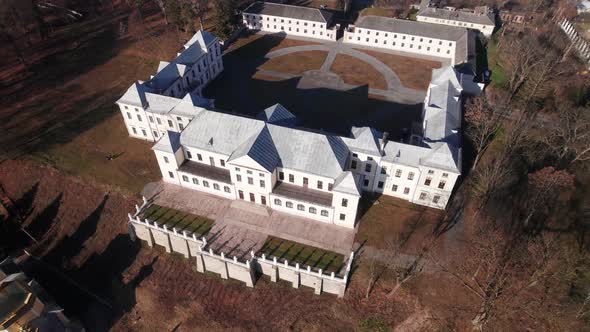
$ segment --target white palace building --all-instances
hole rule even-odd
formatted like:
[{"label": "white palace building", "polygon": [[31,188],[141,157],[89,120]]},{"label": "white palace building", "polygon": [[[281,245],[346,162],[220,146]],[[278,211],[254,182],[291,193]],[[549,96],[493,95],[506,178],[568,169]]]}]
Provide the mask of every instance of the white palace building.
[{"label": "white palace building", "polygon": [[[172,62],[161,61],[156,74],[147,81],[136,81],[117,102],[123,115],[126,127],[130,136],[151,141],[156,141],[168,131],[181,131],[195,115],[193,107],[182,109],[177,106],[179,98],[183,97],[190,91],[199,96],[203,88],[223,71],[222,52],[220,46],[220,40],[209,33],[204,31],[199,31],[184,45],[183,49]],[[196,106],[211,108],[213,104],[199,104],[195,100]]]},{"label": "white palace building", "polygon": [[[135,82],[117,102],[130,136],[157,142],[153,147],[164,181],[184,187],[235,200],[244,200],[283,212],[350,228],[355,227],[359,201],[363,193],[374,193],[397,197],[417,204],[441,209],[445,208],[461,171],[461,96],[473,85],[472,76],[450,66],[432,70],[431,82],[427,90],[420,123],[414,127],[408,142],[389,141],[387,135],[369,127],[353,127],[350,136],[346,137],[297,127],[297,118],[279,103],[265,109],[255,118],[226,113],[215,109],[213,102],[201,96],[202,87],[223,70],[219,40],[206,32],[198,32],[171,63],[162,62],[156,75],[146,82]],[[402,31],[385,27],[369,31],[387,31],[392,34]],[[366,30],[367,25],[357,23],[357,29]],[[446,40],[442,35],[432,40]],[[461,39],[462,33],[451,34]],[[394,22],[391,27],[404,26]],[[438,26],[442,29],[462,29]],[[445,47],[452,50],[458,45]],[[356,30],[354,34],[366,33]]]}]

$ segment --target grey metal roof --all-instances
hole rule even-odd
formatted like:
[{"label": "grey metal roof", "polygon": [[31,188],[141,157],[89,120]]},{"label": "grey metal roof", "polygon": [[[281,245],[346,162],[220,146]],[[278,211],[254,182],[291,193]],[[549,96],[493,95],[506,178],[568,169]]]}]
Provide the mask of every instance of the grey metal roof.
[{"label": "grey metal roof", "polygon": [[147,101],[148,107],[146,110],[149,112],[160,114],[166,114],[170,112],[175,106],[179,104],[181,100],[177,98],[157,94],[153,93],[145,93],[145,97]]},{"label": "grey metal roof", "polygon": [[348,156],[348,149],[341,138],[336,136],[315,133],[313,132],[268,124],[268,127],[280,157],[281,166],[288,169],[297,170],[325,177],[334,178],[338,176],[344,171]]},{"label": "grey metal roof", "polygon": [[420,165],[420,159],[425,156],[431,151],[429,148],[407,144],[405,144],[393,141],[388,141],[385,146],[383,155],[382,160],[387,161],[394,163],[417,167]]},{"label": "grey metal roof", "polygon": [[289,18],[326,23],[328,27],[332,20],[332,14],[326,11],[320,9],[272,3],[264,2],[254,2],[242,12],[244,13],[251,14],[266,15]]},{"label": "grey metal roof", "polygon": [[259,133],[265,125],[263,121],[230,114],[221,113],[212,111],[207,111],[200,114],[194,118],[181,134],[181,144],[229,156],[247,139]]},{"label": "grey metal roof", "polygon": [[362,176],[351,172],[347,171],[342,173],[339,177],[335,179],[335,182],[333,187],[333,191],[343,193],[360,197],[362,193],[362,189],[361,184]]},{"label": "grey metal roof", "polygon": [[368,127],[352,127],[351,129],[352,139],[344,139],[349,148],[354,151],[372,155],[381,156],[379,141],[383,134],[372,128]]},{"label": "grey metal roof", "polygon": [[167,131],[158,141],[151,149],[154,150],[171,153],[175,153],[181,146],[180,141],[180,134],[176,132]]},{"label": "grey metal roof", "polygon": [[121,98],[116,102],[120,103],[142,107],[147,106],[147,101],[144,93],[151,91],[151,90],[138,81],[137,81],[132,84]]},{"label": "grey metal roof", "polygon": [[201,97],[194,93],[190,92],[185,95],[170,111],[170,114],[188,117],[193,118],[202,112],[213,108],[213,100]]},{"label": "grey metal roof", "polygon": [[289,126],[291,127],[297,125],[297,119],[295,115],[294,115],[284,107],[278,103],[274,105],[267,108],[258,114],[257,118],[258,118],[268,123],[285,126]]},{"label": "grey metal roof", "polygon": [[232,154],[228,160],[230,162],[247,155],[268,171],[272,172],[280,162],[280,158],[273,142],[273,140],[267,127],[265,126],[260,132],[255,134],[238,147]]},{"label": "grey metal roof", "polygon": [[194,34],[188,42],[184,45],[185,49],[189,48],[192,45],[196,43],[202,48],[206,48],[206,47],[217,39],[218,38],[208,32],[203,30],[199,30]]},{"label": "grey metal roof", "polygon": [[474,13],[457,10],[452,11],[447,9],[429,7],[431,8],[427,8],[421,9],[417,15],[427,17],[440,19],[447,20],[459,21],[468,23],[472,23],[480,25],[490,25],[495,26],[495,21],[493,15],[487,12],[481,14],[479,13]]},{"label": "grey metal roof", "polygon": [[428,38],[433,38],[442,40],[457,41],[467,34],[467,29],[463,28],[420,22],[368,15],[361,17],[356,21],[355,26],[357,28],[384,31],[403,34],[427,37]]}]

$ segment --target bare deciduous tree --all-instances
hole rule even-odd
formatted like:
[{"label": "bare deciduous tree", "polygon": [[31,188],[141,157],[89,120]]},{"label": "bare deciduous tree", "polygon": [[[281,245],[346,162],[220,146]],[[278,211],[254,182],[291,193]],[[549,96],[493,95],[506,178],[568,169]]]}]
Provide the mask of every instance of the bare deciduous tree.
[{"label": "bare deciduous tree", "polygon": [[577,108],[565,106],[559,108],[559,121],[547,132],[547,136],[542,141],[559,160],[571,163],[586,161],[590,160],[590,121],[588,113],[590,112],[589,108]]},{"label": "bare deciduous tree", "polygon": [[467,124],[465,133],[472,143],[475,151],[475,156],[472,168],[472,170],[475,169],[482,155],[485,151],[490,143],[494,135],[499,128],[501,123],[499,112],[488,105],[486,99],[483,97],[470,98],[465,107],[465,120]]}]

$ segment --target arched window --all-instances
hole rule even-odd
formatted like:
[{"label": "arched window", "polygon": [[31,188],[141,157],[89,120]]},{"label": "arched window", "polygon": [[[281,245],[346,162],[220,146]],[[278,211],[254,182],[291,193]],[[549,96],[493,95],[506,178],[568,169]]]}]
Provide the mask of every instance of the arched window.
[{"label": "arched window", "polygon": [[282,206],[280,205],[282,204],[280,199],[274,199],[274,204],[278,206]]},{"label": "arched window", "polygon": [[321,212],[321,216],[327,217],[328,215],[328,211],[326,210],[322,210]]},{"label": "arched window", "polygon": [[305,211],[305,206],[302,204],[298,204],[297,207],[298,210],[301,211]]},{"label": "arched window", "polygon": [[317,212],[316,208],[314,207],[309,207],[309,213],[316,214]]},{"label": "arched window", "polygon": [[286,202],[286,207],[289,208],[293,208],[293,203],[289,201]]}]

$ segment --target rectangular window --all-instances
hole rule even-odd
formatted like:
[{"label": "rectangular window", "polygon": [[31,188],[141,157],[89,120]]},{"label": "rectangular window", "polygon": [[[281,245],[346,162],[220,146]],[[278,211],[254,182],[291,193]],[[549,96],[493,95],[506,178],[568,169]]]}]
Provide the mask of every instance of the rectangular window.
[{"label": "rectangular window", "polygon": [[356,160],[352,160],[351,163],[351,167],[352,169],[356,169],[357,168],[357,164]]},{"label": "rectangular window", "polygon": [[165,163],[169,163],[169,160],[167,156],[164,156],[163,158],[165,162]]},{"label": "rectangular window", "polygon": [[261,196],[261,204],[263,205],[267,205],[266,201],[266,197],[265,196]]},{"label": "rectangular window", "polygon": [[186,154],[188,159],[192,159],[192,155],[190,151],[186,151]]},{"label": "rectangular window", "polygon": [[345,220],[345,214],[340,214],[339,218],[341,219],[339,220],[343,220],[341,221]]},{"label": "rectangular window", "polygon": [[365,178],[363,186],[366,187],[369,185],[369,181],[370,180],[366,179]]},{"label": "rectangular window", "polygon": [[289,182],[294,183],[294,175],[293,174],[289,174]]},{"label": "rectangular window", "polygon": [[409,194],[410,188],[406,187],[404,189],[404,194],[407,194],[405,195]]},{"label": "rectangular window", "polygon": [[200,161],[202,161],[202,157],[201,154],[197,154],[197,159]]},{"label": "rectangular window", "polygon": [[171,120],[168,120],[168,124],[170,128],[173,128],[173,124]]},{"label": "rectangular window", "polygon": [[308,178],[304,177],[303,178],[303,185],[304,187],[308,187]]},{"label": "rectangular window", "polygon": [[148,116],[149,122],[151,123],[155,122],[153,120],[153,117],[152,116]]},{"label": "rectangular window", "polygon": [[318,181],[317,184],[317,188],[319,189],[323,189],[323,183],[322,181]]},{"label": "rectangular window", "polygon": [[429,186],[431,183],[432,179],[429,177],[427,178],[426,179],[424,183],[424,185]]},{"label": "rectangular window", "polygon": [[185,129],[184,128],[182,123],[179,123],[179,129],[181,130]]},{"label": "rectangular window", "polygon": [[302,204],[298,204],[297,207],[298,210],[301,211],[305,211],[305,206]]},{"label": "rectangular window", "polygon": [[449,177],[448,176],[448,173],[442,173],[442,177],[445,178]]},{"label": "rectangular window", "polygon": [[397,191],[398,187],[397,185],[393,185],[392,187],[392,191],[395,192]]},{"label": "rectangular window", "polygon": [[209,186],[209,182],[204,180],[203,182],[203,186],[208,188]]},{"label": "rectangular window", "polygon": [[239,190],[238,192],[239,196],[240,197],[238,198],[243,200],[244,198],[244,194],[242,190]]},{"label": "rectangular window", "polygon": [[253,185],[253,178],[252,177],[248,177],[247,180],[249,185]]},{"label": "rectangular window", "polygon": [[419,199],[421,200],[425,200],[427,196],[427,194],[423,192],[421,193],[420,194]]},{"label": "rectangular window", "polygon": [[192,180],[193,184],[198,185],[199,183],[197,178],[192,178]]},{"label": "rectangular window", "polygon": [[140,121],[141,123],[142,119],[141,117],[138,113],[136,116],[137,116],[138,121]]},{"label": "rectangular window", "polygon": [[442,179],[439,183],[438,188],[440,189],[444,189],[446,182],[443,180]]},{"label": "rectangular window", "polygon": [[368,164],[368,162],[365,166],[365,172],[370,173],[371,171],[371,164]]},{"label": "rectangular window", "polygon": [[251,170],[247,170],[247,174],[253,174]]},{"label": "rectangular window", "polygon": [[161,125],[161,119],[157,117],[156,116],[156,120],[157,124]]},{"label": "rectangular window", "polygon": [[399,177],[397,178],[401,177],[402,173],[402,170],[401,169],[397,169],[396,172],[395,177]]},{"label": "rectangular window", "polygon": [[174,176],[172,172],[170,170],[168,173],[170,178],[174,178]]},{"label": "rectangular window", "polygon": [[384,183],[383,181],[379,181],[378,184],[378,189],[383,189]]},{"label": "rectangular window", "polygon": [[344,198],[343,198],[341,203],[342,207],[347,207],[348,205],[348,200]]},{"label": "rectangular window", "polygon": [[333,185],[334,184],[330,183],[328,185],[328,191],[332,191],[333,187]]},{"label": "rectangular window", "polygon": [[236,180],[237,182],[241,182],[242,180],[242,178],[240,174],[237,174],[236,176]]},{"label": "rectangular window", "polygon": [[215,190],[220,190],[220,188],[219,184],[215,183],[214,182],[213,187]]},{"label": "rectangular window", "polygon": [[184,175],[182,177],[183,181],[188,182],[189,182],[189,180],[188,176]]},{"label": "rectangular window", "polygon": [[132,119],[132,115],[128,112],[126,113],[128,118],[128,119]]},{"label": "rectangular window", "polygon": [[135,128],[133,127],[131,128],[134,134],[137,134],[137,132]]},{"label": "rectangular window", "polygon": [[222,167],[225,167],[225,161],[224,160],[220,160],[220,163]]},{"label": "rectangular window", "polygon": [[384,166],[382,166],[381,169],[381,174],[386,174],[387,172],[387,168]]},{"label": "rectangular window", "polygon": [[279,172],[279,178],[280,180],[284,180],[284,172],[280,171],[282,172]]},{"label": "rectangular window", "polygon": [[264,180],[260,180],[260,186],[261,188],[265,188],[265,181]]},{"label": "rectangular window", "polygon": [[440,200],[440,196],[439,195],[435,195],[433,198],[433,202],[434,204],[438,204],[439,200]]}]

